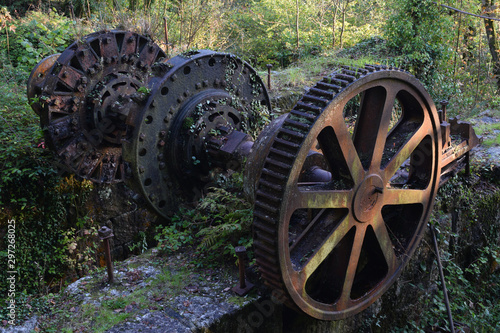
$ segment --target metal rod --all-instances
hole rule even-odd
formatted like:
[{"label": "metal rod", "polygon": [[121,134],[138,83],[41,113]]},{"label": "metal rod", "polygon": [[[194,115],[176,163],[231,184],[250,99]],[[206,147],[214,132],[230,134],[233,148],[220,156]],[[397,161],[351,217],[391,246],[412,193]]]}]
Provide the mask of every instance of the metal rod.
[{"label": "metal rod", "polygon": [[291,252],[294,248],[300,241],[308,232],[311,228],[319,219],[326,211],[326,208],[323,208],[314,218],[308,225],[306,228],[299,236],[290,247],[289,251]]},{"label": "metal rod", "polygon": [[271,68],[274,66],[271,64],[267,64],[266,66],[268,70],[268,78],[267,76],[268,82],[268,88],[270,91],[271,87]]},{"label": "metal rod", "polygon": [[106,239],[102,242],[104,242],[105,253],[107,268],[108,277],[108,281],[109,283],[113,283],[114,279],[113,271],[113,267],[111,258],[109,242],[109,239]]},{"label": "metal rod", "polygon": [[113,283],[114,280],[113,267],[111,256],[110,249],[109,239],[114,236],[112,231],[109,227],[103,226],[102,228],[98,230],[98,234],[104,245],[104,249],[107,268],[108,278],[108,283]]},{"label": "metal rod", "polygon": [[471,173],[470,170],[470,151],[468,151],[465,155],[465,173],[467,177],[469,177]]},{"label": "metal rod", "polygon": [[245,274],[244,261],[244,256],[246,253],[246,248],[241,246],[235,248],[235,251],[238,257],[239,271],[239,276],[240,288],[245,290],[246,286]]},{"label": "metal rod", "polygon": [[445,305],[447,310],[448,318],[450,326],[451,333],[455,333],[454,324],[450,306],[447,289],[442,266],[440,258],[440,255],[437,241],[434,226],[430,225],[431,234],[433,239],[434,248],[436,255],[441,282],[443,289]]},{"label": "metal rod", "polygon": [[164,17],[164,31],[166,47],[166,51],[167,59],[169,56],[169,43],[168,34],[167,19],[168,18]]},{"label": "metal rod", "polygon": [[449,101],[447,100],[443,100],[440,102],[442,109],[442,119],[443,117],[442,121],[447,121],[446,108],[447,104],[448,106]]},{"label": "metal rod", "polygon": [[246,282],[245,273],[245,264],[246,248],[243,246],[237,246],[239,247],[235,247],[235,251],[238,257],[239,273],[239,284],[232,288],[232,291],[241,296],[245,295],[253,288],[253,284],[247,281]]},{"label": "metal rod", "polygon": [[454,11],[471,16],[477,17],[479,18],[488,19],[496,21],[500,21],[500,19],[498,18],[491,17],[482,15],[474,14],[469,12],[463,11],[453,7],[442,4],[441,4],[434,2],[433,3],[437,5]]}]

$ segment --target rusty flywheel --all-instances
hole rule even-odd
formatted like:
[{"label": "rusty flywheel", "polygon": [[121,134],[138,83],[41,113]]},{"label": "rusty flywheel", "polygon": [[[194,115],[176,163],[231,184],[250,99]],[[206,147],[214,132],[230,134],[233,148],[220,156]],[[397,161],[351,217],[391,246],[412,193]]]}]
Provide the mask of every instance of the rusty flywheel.
[{"label": "rusty flywheel", "polygon": [[346,68],[325,78],[308,91],[279,125],[271,143],[264,148],[264,161],[255,192],[254,223],[254,243],[257,262],[263,277],[270,287],[286,295],[288,304],[318,319],[333,320],[348,317],[366,308],[385,292],[396,279],[418,245],[431,211],[440,176],[441,137],[437,112],[431,98],[417,79],[403,71],[379,67],[367,66],[361,69]]}]

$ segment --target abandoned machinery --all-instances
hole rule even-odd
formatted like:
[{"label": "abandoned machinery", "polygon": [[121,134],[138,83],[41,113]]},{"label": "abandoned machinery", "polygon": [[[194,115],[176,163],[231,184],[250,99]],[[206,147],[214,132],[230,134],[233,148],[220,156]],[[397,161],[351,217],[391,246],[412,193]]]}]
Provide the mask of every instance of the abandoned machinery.
[{"label": "abandoned machinery", "polygon": [[34,68],[28,83],[28,95],[34,102],[33,109],[39,115],[47,144],[54,152],[60,166],[82,177],[98,183],[125,182],[144,197],[152,209],[162,216],[170,216],[181,202],[195,200],[219,173],[240,169],[245,161],[245,190],[254,202],[254,244],[257,263],[268,286],[286,296],[286,304],[324,321],[348,317],[366,308],[385,292],[396,279],[416,248],[426,226],[439,185],[468,163],[469,152],[479,141],[470,125],[456,120],[446,121],[445,106],[438,112],[430,96],[416,78],[400,70],[378,66],[346,67],[325,77],[306,93],[289,113],[272,121],[254,142],[252,137],[259,129],[261,118],[272,109],[266,88],[254,69],[235,56],[205,50],[189,52],[167,60],[165,53],[147,37],[125,31],[105,31],[92,34],[69,46],[63,53],[48,57]]}]

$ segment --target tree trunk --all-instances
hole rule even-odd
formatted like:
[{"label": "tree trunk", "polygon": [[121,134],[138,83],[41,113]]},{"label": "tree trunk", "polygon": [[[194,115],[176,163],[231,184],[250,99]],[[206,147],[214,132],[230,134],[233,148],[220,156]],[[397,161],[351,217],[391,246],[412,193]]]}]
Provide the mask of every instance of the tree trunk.
[{"label": "tree trunk", "polygon": [[339,1],[341,0],[334,0],[333,3],[334,10],[333,14],[332,27],[332,48],[336,47],[335,46],[335,39],[336,35],[335,31],[336,19],[339,7]]},{"label": "tree trunk", "polygon": [[184,21],[183,23],[184,15],[184,10],[183,1],[181,0],[179,2],[179,6],[178,8],[180,21],[179,26],[179,49],[182,50],[183,33],[184,33],[183,29]]},{"label": "tree trunk", "polygon": [[[494,20],[484,18],[484,22],[488,43],[493,63],[493,73],[497,79],[497,92],[500,93],[500,64],[499,43],[495,31]],[[495,0],[482,0],[482,11],[485,16],[493,16],[493,9],[495,5]]]},{"label": "tree trunk", "polygon": [[296,0],[296,20],[295,24],[296,28],[296,44],[297,52],[299,49],[299,0]]},{"label": "tree trunk", "polygon": [[345,28],[345,22],[347,9],[349,2],[349,0],[344,0],[344,3],[342,15],[342,22],[340,38],[340,49],[344,48],[343,47],[343,36]]}]

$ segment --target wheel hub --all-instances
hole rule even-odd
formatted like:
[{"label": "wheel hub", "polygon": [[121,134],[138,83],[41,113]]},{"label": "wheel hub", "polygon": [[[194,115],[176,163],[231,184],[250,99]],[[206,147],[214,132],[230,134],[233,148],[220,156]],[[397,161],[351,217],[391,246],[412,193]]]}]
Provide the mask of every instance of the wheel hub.
[{"label": "wheel hub", "polygon": [[165,53],[147,37],[125,31],[103,31],[89,35],[69,46],[55,61],[54,57],[46,58],[33,72],[28,83],[28,94],[30,98],[38,97],[43,103],[34,105],[35,112],[39,113],[41,125],[44,130],[46,144],[58,155],[60,165],[70,172],[97,183],[115,183],[125,180],[125,167],[122,157],[122,139],[131,136],[131,125],[144,101],[136,94],[139,87],[147,87],[158,76],[162,75],[155,66],[165,57]]},{"label": "wheel hub", "polygon": [[131,98],[137,91],[141,84],[138,80],[126,75],[119,74],[117,75],[110,75],[105,80],[106,83],[100,82],[90,95],[89,105],[93,105],[93,121],[90,125],[92,130],[97,130],[102,134],[102,138],[108,143],[115,144],[120,144],[126,132],[126,120],[129,113],[137,111],[137,105]]},{"label": "wheel hub", "polygon": [[370,222],[376,214],[380,211],[383,201],[384,184],[382,179],[379,175],[371,174],[365,178],[356,191],[352,207],[355,219],[359,222],[362,223]]}]

